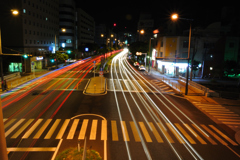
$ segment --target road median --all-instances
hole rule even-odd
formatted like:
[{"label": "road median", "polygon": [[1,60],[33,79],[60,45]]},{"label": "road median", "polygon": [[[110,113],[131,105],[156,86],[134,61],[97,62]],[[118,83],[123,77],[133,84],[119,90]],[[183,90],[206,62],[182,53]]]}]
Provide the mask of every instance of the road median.
[{"label": "road median", "polygon": [[107,93],[106,86],[106,78],[104,77],[92,77],[89,81],[85,88],[83,92],[86,95],[93,95],[91,96],[105,95]]}]

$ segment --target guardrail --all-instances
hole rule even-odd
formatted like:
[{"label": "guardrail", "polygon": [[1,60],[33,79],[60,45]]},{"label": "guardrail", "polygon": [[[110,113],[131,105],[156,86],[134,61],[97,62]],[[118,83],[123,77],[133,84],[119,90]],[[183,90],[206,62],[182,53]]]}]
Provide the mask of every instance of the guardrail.
[{"label": "guardrail", "polygon": [[[188,85],[192,85],[191,86],[196,88],[202,91],[203,91],[204,95],[205,95],[209,92],[209,88],[206,87],[192,81],[188,81]],[[179,80],[181,80],[186,83],[186,78],[181,76],[179,76]]]}]

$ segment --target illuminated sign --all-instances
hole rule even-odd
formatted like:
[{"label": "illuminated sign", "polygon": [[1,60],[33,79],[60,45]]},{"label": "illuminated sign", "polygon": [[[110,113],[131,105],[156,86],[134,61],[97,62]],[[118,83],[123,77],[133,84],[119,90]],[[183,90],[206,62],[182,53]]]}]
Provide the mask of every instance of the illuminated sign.
[{"label": "illuminated sign", "polygon": [[41,57],[36,57],[36,60],[43,60],[43,59],[42,55]]}]

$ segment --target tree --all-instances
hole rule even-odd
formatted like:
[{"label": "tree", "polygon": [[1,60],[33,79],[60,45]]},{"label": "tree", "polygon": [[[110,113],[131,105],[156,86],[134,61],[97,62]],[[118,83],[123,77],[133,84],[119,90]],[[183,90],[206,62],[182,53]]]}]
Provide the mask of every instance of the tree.
[{"label": "tree", "polygon": [[136,52],[140,52],[145,53],[149,52],[149,44],[144,42],[134,42],[130,44],[129,49],[129,50],[133,55],[134,57],[136,54]]},{"label": "tree", "polygon": [[224,62],[224,71],[227,75],[227,77],[230,73],[234,73],[234,69],[235,71],[237,67],[237,62],[233,60],[228,60]]}]

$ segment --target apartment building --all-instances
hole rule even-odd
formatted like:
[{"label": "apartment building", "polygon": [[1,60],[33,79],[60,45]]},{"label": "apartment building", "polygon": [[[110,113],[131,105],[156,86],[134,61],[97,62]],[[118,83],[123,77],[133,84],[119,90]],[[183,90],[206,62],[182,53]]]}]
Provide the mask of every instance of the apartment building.
[{"label": "apartment building", "polygon": [[[24,61],[19,58],[15,58],[5,57],[5,61],[4,68],[8,69],[7,64],[14,63],[19,67],[14,67],[22,71],[31,72],[31,68],[41,68],[46,65],[45,60],[45,54],[55,51],[55,34],[58,38],[59,30],[59,0],[9,0],[0,5],[1,12],[0,17],[1,15],[0,25],[1,23],[3,53],[22,53],[32,55],[32,56],[25,59],[26,63],[21,63]],[[13,17],[10,12],[11,9],[19,9],[19,14]],[[19,69],[23,67],[25,69]]]}]

